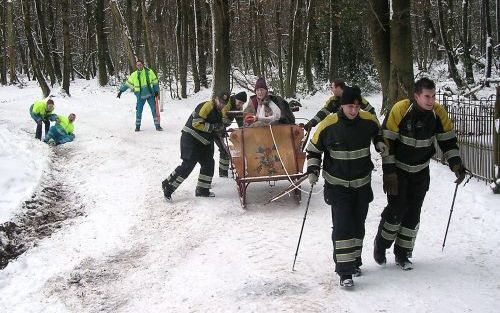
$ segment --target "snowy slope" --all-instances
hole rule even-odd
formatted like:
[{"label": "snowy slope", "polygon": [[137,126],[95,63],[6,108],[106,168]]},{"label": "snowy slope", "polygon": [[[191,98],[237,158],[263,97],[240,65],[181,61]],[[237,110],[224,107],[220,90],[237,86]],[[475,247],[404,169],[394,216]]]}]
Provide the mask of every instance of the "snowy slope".
[{"label": "snowy slope", "polygon": [[[116,100],[114,88],[98,88],[94,82],[78,81],[72,88],[72,98],[55,97],[56,111],[63,114],[76,113],[76,141],[52,149],[31,139],[35,127],[27,112],[28,103],[38,95],[37,87],[33,86],[20,90],[10,87],[0,89],[4,102],[0,104],[2,120],[0,127],[0,161],[11,177],[0,184],[2,197],[1,223],[21,210],[19,203],[27,197],[50,170],[49,164],[55,160],[64,168],[56,177],[73,193],[66,205],[80,207],[84,215],[66,221],[61,229],[39,242],[0,272],[0,312],[309,312],[496,312],[495,306],[500,300],[500,273],[496,270],[500,254],[495,245],[500,239],[500,197],[491,194],[486,184],[474,180],[459,190],[445,250],[441,253],[441,245],[453,195],[453,175],[448,168],[435,162],[431,163],[431,187],[424,203],[420,229],[413,258],[415,269],[405,273],[394,266],[392,254],[388,256],[388,265],[380,268],[372,259],[372,243],[381,212],[386,202],[381,183],[381,159],[373,153],[376,165],[372,185],[375,195],[366,222],[363,276],[355,280],[356,287],[353,292],[340,289],[333,269],[331,238],[331,215],[319,188],[314,192],[295,269],[291,270],[306,201],[298,206],[289,197],[265,206],[266,199],[288,184],[280,183],[275,188],[261,182],[249,186],[247,210],[240,207],[235,184],[231,179],[214,177],[215,199],[194,198],[198,167],[174,194],[172,204],[163,200],[160,183],[180,162],[179,144],[180,130],[194,107],[211,93],[206,90],[183,101],[167,101],[162,119],[163,132],[155,132],[149,109],[144,110],[142,132],[134,133],[134,97],[129,93]],[[321,93],[302,101],[304,106],[298,116],[311,118],[323,104],[327,94]],[[380,96],[366,98],[377,106]],[[64,156],[54,158],[53,153]]]}]

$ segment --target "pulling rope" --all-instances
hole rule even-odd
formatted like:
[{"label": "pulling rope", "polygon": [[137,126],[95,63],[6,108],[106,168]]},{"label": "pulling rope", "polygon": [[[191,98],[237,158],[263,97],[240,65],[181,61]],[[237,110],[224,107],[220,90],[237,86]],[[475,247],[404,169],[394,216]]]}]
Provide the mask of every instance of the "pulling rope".
[{"label": "pulling rope", "polygon": [[[296,185],[295,183],[288,172],[285,165],[279,152],[279,149],[276,142],[272,128],[272,126],[270,123],[269,127],[273,141],[274,146],[276,147],[276,151],[282,166],[285,171],[287,177],[290,182],[295,188],[295,189],[299,189],[302,192],[308,194],[313,191],[308,191],[301,188],[300,189],[300,185]],[[323,191],[323,187],[320,191],[313,193],[315,195],[320,193]]]}]

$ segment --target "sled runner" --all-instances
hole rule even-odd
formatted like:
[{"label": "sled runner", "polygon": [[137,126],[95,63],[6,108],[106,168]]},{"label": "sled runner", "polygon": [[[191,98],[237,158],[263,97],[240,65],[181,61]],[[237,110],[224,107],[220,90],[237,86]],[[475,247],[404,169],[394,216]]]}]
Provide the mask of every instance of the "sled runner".
[{"label": "sled runner", "polygon": [[[273,182],[281,180],[288,180],[293,184],[303,177],[303,167],[305,159],[305,154],[301,148],[304,137],[304,130],[300,126],[294,125],[274,125],[248,128],[241,128],[230,132],[227,143],[229,153],[231,157],[230,167],[236,182],[241,204],[243,208],[246,206],[246,196],[248,185],[255,182]],[[301,190],[295,189],[293,193],[297,202],[301,201]]]}]

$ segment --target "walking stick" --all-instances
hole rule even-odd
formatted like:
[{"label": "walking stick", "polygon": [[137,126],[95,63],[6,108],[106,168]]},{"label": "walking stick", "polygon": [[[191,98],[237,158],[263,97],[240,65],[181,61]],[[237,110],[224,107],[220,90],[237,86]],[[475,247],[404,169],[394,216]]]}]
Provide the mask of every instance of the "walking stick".
[{"label": "walking stick", "polygon": [[296,261],[300,244],[303,231],[306,219],[307,214],[314,185],[313,183],[311,186],[311,190],[310,190],[306,207],[301,229],[297,246],[296,250],[293,264],[292,269],[293,272]]},{"label": "walking stick", "polygon": [[457,182],[456,185],[453,198],[451,207],[448,221],[444,238],[442,245],[442,251],[444,251],[445,244],[449,227],[453,210],[454,205],[457,192],[457,190],[459,185]]}]

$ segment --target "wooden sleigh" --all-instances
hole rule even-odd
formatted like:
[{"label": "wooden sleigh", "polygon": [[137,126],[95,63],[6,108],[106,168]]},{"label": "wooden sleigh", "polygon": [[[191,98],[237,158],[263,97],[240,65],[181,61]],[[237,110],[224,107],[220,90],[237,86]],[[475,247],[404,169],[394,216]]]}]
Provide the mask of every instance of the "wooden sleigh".
[{"label": "wooden sleigh", "polygon": [[[302,142],[304,138],[304,130],[300,126],[294,125],[274,125],[269,126],[242,128],[230,132],[227,142],[228,147],[228,151],[231,157],[231,162],[230,167],[237,185],[237,189],[242,207],[245,208],[246,204],[246,197],[247,189],[250,183],[259,182],[273,182],[281,180],[288,180],[293,184],[304,176],[303,169],[305,158],[305,154],[302,150]],[[292,194],[298,203],[301,199],[301,190],[295,189]]]}]

